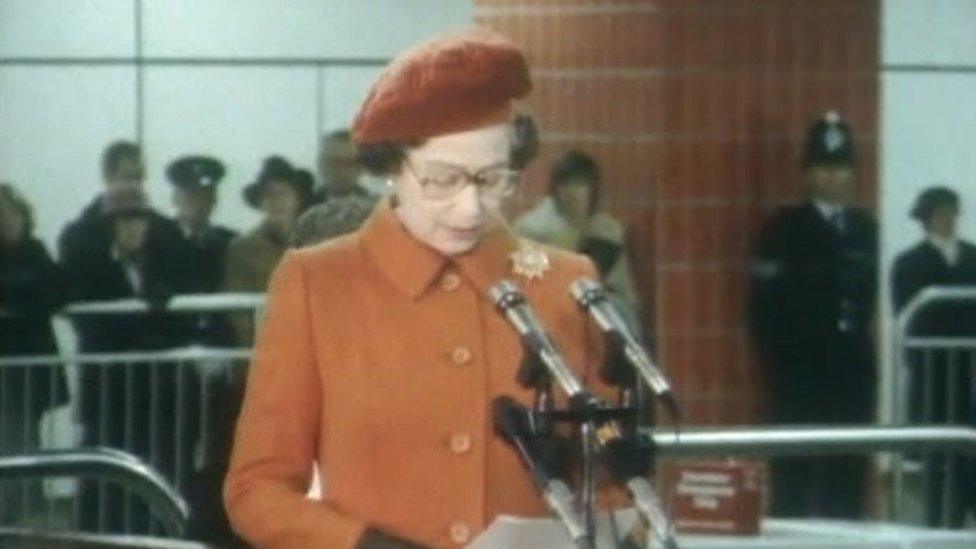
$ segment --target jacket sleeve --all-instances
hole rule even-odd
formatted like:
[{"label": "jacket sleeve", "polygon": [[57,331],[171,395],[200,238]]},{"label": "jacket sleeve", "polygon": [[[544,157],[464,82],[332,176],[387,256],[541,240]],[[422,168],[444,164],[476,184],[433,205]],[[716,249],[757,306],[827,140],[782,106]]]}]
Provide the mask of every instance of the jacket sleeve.
[{"label": "jacket sleeve", "polygon": [[[253,291],[248,281],[247,265],[244,259],[248,253],[244,242],[238,239],[234,239],[230,242],[225,258],[223,281],[223,291],[228,292],[244,292]],[[247,345],[253,341],[254,323],[252,314],[246,313],[236,313],[228,315],[233,328],[237,343],[241,345]]]},{"label": "jacket sleeve", "polygon": [[913,275],[910,259],[906,254],[897,258],[891,271],[891,282],[892,302],[894,314],[897,316],[920,289],[920,285]]},{"label": "jacket sleeve", "polygon": [[224,487],[224,500],[233,529],[254,546],[274,548],[301,548],[316,547],[347,548],[354,547],[365,528],[364,522],[333,507],[326,501],[315,501],[306,498],[319,443],[322,390],[308,309],[308,292],[301,262],[294,253],[288,253],[274,274],[268,296],[267,316],[259,334],[248,380],[243,407],[238,423],[229,471]]}]

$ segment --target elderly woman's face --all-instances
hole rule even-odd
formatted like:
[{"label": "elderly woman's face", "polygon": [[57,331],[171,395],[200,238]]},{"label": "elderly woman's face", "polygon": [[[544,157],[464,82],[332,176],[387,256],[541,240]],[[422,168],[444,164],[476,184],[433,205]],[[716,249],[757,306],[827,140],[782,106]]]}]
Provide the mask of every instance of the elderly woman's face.
[{"label": "elderly woman's face", "polygon": [[261,207],[270,222],[281,227],[288,227],[293,223],[300,213],[301,201],[299,194],[291,184],[286,181],[275,180],[268,183],[261,199]]},{"label": "elderly woman's face", "polygon": [[[499,218],[502,201],[512,190],[515,175],[509,168],[511,136],[509,125],[498,125],[485,128],[431,138],[421,146],[410,150],[399,173],[394,179],[397,202],[396,213],[412,235],[432,248],[446,255],[457,255],[471,250]],[[446,188],[445,183],[455,182]]]}]

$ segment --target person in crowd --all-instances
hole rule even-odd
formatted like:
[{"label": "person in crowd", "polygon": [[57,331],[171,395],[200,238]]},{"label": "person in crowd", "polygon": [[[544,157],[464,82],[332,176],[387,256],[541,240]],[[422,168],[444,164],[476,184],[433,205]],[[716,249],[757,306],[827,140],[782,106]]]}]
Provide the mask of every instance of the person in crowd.
[{"label": "person in crowd", "polygon": [[[139,186],[123,185],[108,190],[100,201],[101,219],[110,236],[106,253],[89,258],[72,274],[73,294],[82,301],[100,301],[133,298],[146,300],[151,310],[147,313],[79,315],[74,319],[83,353],[147,352],[182,346],[187,340],[187,327],[182,319],[165,312],[165,303],[173,288],[172,257],[153,254],[150,234],[157,215],[149,206],[144,192]],[[167,361],[149,365],[114,361],[102,363],[87,360],[80,369],[80,406],[85,446],[104,446],[123,449],[145,459],[165,475],[172,476],[176,459],[177,368]],[[81,522],[84,527],[118,532],[124,529],[124,493],[116,487],[99,488],[85,482],[82,487]],[[149,508],[135,504],[130,524],[138,532],[149,532]],[[100,505],[105,513],[99,517]]]},{"label": "person in crowd", "polygon": [[[976,287],[976,246],[960,238],[957,233],[957,223],[960,212],[960,201],[957,192],[942,186],[925,189],[918,197],[910,215],[923,226],[924,236],[921,242],[903,252],[896,258],[891,275],[892,298],[895,312],[899,313],[925,288],[939,286],[963,286]],[[908,358],[911,364],[910,387],[911,391],[910,420],[921,423],[973,424],[976,420],[972,413],[974,402],[972,374],[975,366],[972,353],[941,350],[927,350],[924,355],[910,354]],[[971,486],[973,463],[970,459],[931,456],[926,459],[928,482],[926,520],[928,525],[934,527],[962,527],[967,506],[964,498],[970,496],[962,486]],[[956,337],[971,338],[976,336],[976,308],[973,304],[937,302],[928,306],[916,316],[910,328],[912,335],[931,337]],[[950,462],[955,472],[954,486],[945,494],[946,472]]]},{"label": "person in crowd", "polygon": [[[222,291],[226,256],[229,243],[238,235],[233,230],[211,223],[211,217],[217,202],[218,187],[225,174],[224,165],[216,158],[200,155],[191,155],[178,158],[169,164],[166,171],[167,178],[173,186],[173,202],[177,214],[170,224],[177,257],[174,267],[175,291],[180,294],[198,294],[214,293]],[[221,315],[201,314],[190,319],[196,324],[194,342],[212,346],[227,346],[232,344],[234,337],[229,324]]]},{"label": "person in crowd", "polygon": [[[354,120],[353,135],[365,167],[387,178],[393,190],[358,231],[320,245],[287,252],[269,288],[267,317],[258,337],[224,493],[232,526],[255,546],[358,548],[456,547],[466,545],[500,515],[545,515],[544,505],[516,451],[493,433],[490,409],[493,396],[509,395],[530,406],[535,393],[515,380],[522,354],[519,336],[487,298],[489,288],[503,279],[515,279],[579,375],[596,391],[603,392],[589,366],[599,364],[603,345],[566,289],[579,276],[598,276],[587,258],[517,237],[499,216],[503,201],[515,190],[520,174],[512,169],[513,101],[528,94],[531,85],[525,56],[516,46],[490,30],[478,29],[441,37],[402,53],[377,79]],[[305,497],[316,463],[325,482],[321,501]]]},{"label": "person in crowd", "polygon": [[602,178],[599,166],[593,158],[579,151],[570,151],[554,164],[551,171],[548,196],[515,223],[519,232],[534,239],[587,255],[595,264],[604,280],[610,294],[635,328],[639,326],[640,301],[630,264],[625,226],[599,207]]},{"label": "person in crowd", "polygon": [[[145,177],[142,153],[140,146],[130,141],[120,140],[109,145],[103,153],[101,163],[104,191],[83,209],[79,216],[62,230],[58,240],[59,261],[67,274],[72,278],[76,272],[92,270],[91,262],[101,262],[108,256],[113,238],[113,230],[104,213],[105,208],[104,201],[108,193],[119,188],[133,188],[142,189]],[[174,249],[174,231],[164,216],[152,210],[148,215],[149,237],[148,247],[153,248],[152,255],[172,254]],[[77,295],[71,295],[72,300],[82,299]]]},{"label": "person in crowd", "polygon": [[[220,484],[226,470],[234,414],[239,407],[241,387],[236,380],[235,364],[223,361],[196,361],[194,371],[184,372],[184,377],[192,382],[192,386],[184,386],[182,412],[185,440],[190,443],[199,440],[200,445],[185,457],[189,471],[183,494],[192,509],[187,533],[189,537],[225,548],[236,542],[230,531],[220,500]],[[204,294],[220,292],[223,288],[226,255],[230,242],[238,235],[233,230],[212,223],[211,218],[218,199],[218,188],[225,175],[225,165],[216,158],[203,155],[188,155],[176,159],[167,166],[166,175],[173,188],[173,201],[177,214],[172,221],[179,257],[175,269],[177,294]],[[233,347],[235,339],[231,325],[224,314],[200,314],[189,317],[194,324],[193,343],[219,347]],[[208,437],[200,437],[203,428]]]},{"label": "person in crowd", "polygon": [[[266,159],[256,180],[244,190],[245,201],[252,207],[262,212],[263,218],[256,228],[232,241],[228,249],[225,268],[224,289],[229,292],[264,292],[274,269],[287,248],[289,238],[297,220],[310,202],[313,182],[310,174],[306,171],[297,169],[282,157],[273,156]],[[238,343],[248,346],[253,340],[253,323],[250,315],[235,315],[233,319]]]},{"label": "person in crowd", "polygon": [[356,230],[371,213],[379,198],[360,184],[362,169],[348,130],[337,130],[323,137],[319,160],[319,172],[322,183],[314,192],[314,205],[300,217],[292,233],[291,242],[292,246],[308,246]]},{"label": "person in crowd", "polygon": [[107,352],[161,349],[176,346],[187,340],[186,327],[173,316],[165,313],[166,303],[178,286],[177,277],[174,273],[178,256],[162,253],[152,245],[154,228],[164,226],[155,223],[160,214],[151,209],[141,188],[132,186],[121,186],[108,191],[100,202],[101,210],[99,224],[103,224],[110,236],[106,249],[100,253],[93,251],[70,272],[70,291],[77,301],[101,301],[134,298],[145,300],[154,312],[147,314],[115,315],[81,315],[75,323],[79,333],[81,351],[86,352]]},{"label": "person in crowd", "polygon": [[361,182],[363,168],[357,156],[357,150],[351,139],[351,135],[349,129],[340,129],[328,133],[322,138],[318,162],[320,185],[313,191],[313,202],[317,204],[324,203],[334,198],[356,195],[368,199],[372,199],[374,204],[378,199]]},{"label": "person in crowd", "polygon": [[[799,205],[784,208],[765,224],[759,236],[752,272],[751,323],[757,348],[764,363],[771,402],[771,420],[778,424],[863,424],[873,421],[877,378],[872,329],[877,290],[877,225],[868,213],[851,205],[854,184],[855,151],[852,130],[833,110],[812,126],[808,136],[804,161],[804,174],[810,198]],[[864,517],[868,464],[867,458],[818,456],[811,458],[779,458],[772,461],[772,514],[779,516],[823,516],[857,518]]]},{"label": "person in crowd", "polygon": [[174,188],[173,201],[176,211],[175,222],[179,237],[179,244],[186,257],[181,263],[179,277],[182,291],[186,293],[213,293],[221,290],[223,283],[225,257],[229,243],[237,236],[236,231],[211,223],[212,213],[217,204],[217,191],[225,172],[224,164],[214,157],[199,155],[179,157],[168,165],[166,172],[167,177]]},{"label": "person in crowd", "polygon": [[[0,357],[56,354],[57,350],[50,322],[51,313],[61,307],[64,301],[64,277],[41,241],[33,235],[34,219],[32,206],[12,184],[0,182],[0,334]],[[66,402],[68,396],[64,371],[59,363],[46,366],[0,365],[0,455],[30,452],[39,449],[38,422],[43,412]],[[40,494],[33,487],[25,488],[21,484],[0,483],[0,524],[9,526],[23,521],[24,498],[29,498],[32,510],[40,510]]]}]

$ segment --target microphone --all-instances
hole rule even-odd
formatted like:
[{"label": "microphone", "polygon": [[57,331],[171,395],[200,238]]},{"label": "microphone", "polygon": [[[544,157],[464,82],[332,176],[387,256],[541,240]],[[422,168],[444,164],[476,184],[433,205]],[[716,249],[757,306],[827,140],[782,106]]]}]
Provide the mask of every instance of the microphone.
[{"label": "microphone", "polygon": [[597,439],[604,452],[608,470],[615,481],[626,486],[639,513],[645,518],[655,537],[663,543],[665,548],[678,547],[670,531],[670,522],[662,504],[649,480],[645,476],[651,465],[651,446],[639,437],[623,437],[613,424],[605,424],[597,430]]},{"label": "microphone", "polygon": [[489,297],[498,310],[502,312],[520,335],[524,343],[535,352],[552,377],[558,382],[573,401],[580,402],[589,402],[590,396],[580,381],[571,370],[535,315],[520,289],[511,280],[502,280],[489,289]]},{"label": "microphone", "polygon": [[617,307],[608,297],[602,285],[590,279],[584,277],[578,279],[571,284],[570,292],[579,305],[588,311],[599,328],[618,343],[627,359],[651,389],[667,406],[676,417],[680,417],[680,411],[667,378],[660,370],[633,333]]},{"label": "microphone", "polygon": [[495,397],[492,404],[495,429],[517,449],[524,463],[529,470],[536,485],[550,509],[564,525],[568,534],[578,547],[589,547],[586,529],[574,511],[574,499],[566,482],[551,473],[532,433],[531,414],[528,409],[509,396]]},{"label": "microphone", "polygon": [[[600,400],[588,392],[570,369],[534,314],[523,294],[514,283],[504,279],[490,288],[489,297],[522,337],[524,343],[533,350],[550,373],[561,385],[570,398],[571,407],[591,411],[596,410],[603,404]],[[650,523],[661,539],[667,540],[668,521],[650,485],[644,475],[650,468],[650,448],[638,446],[636,437],[625,437],[616,421],[605,421],[596,423],[596,435],[598,446],[606,452],[611,472],[618,481],[627,486],[638,509]],[[522,420],[517,419],[517,413],[507,412],[510,422],[527,421],[528,415],[522,412]],[[519,410],[525,408],[515,403],[518,408],[496,403],[496,415],[500,407]],[[666,381],[664,380],[665,394],[671,394]],[[636,350],[644,351],[634,339]],[[653,365],[648,356],[647,362]],[[619,317],[619,312],[613,310]]]}]

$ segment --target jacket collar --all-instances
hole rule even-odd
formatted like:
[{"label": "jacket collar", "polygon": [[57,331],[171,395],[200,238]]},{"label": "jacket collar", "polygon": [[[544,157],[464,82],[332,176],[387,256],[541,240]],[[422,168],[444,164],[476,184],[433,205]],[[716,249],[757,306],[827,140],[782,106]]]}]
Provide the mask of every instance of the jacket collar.
[{"label": "jacket collar", "polygon": [[470,283],[482,293],[486,293],[489,287],[506,277],[511,277],[512,254],[518,247],[518,239],[504,222],[500,222],[488,232],[474,249],[458,256],[446,256],[429,247],[409,234],[392,209],[391,200],[388,196],[381,200],[360,231],[364,248],[379,270],[403,293],[413,299],[417,299],[427,292],[445,269],[454,268]]}]

